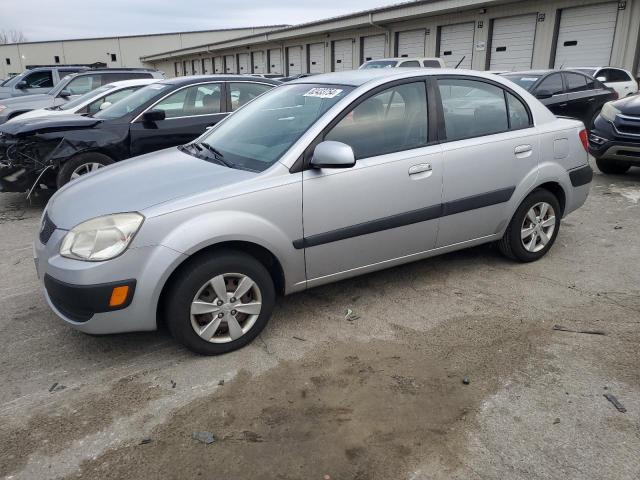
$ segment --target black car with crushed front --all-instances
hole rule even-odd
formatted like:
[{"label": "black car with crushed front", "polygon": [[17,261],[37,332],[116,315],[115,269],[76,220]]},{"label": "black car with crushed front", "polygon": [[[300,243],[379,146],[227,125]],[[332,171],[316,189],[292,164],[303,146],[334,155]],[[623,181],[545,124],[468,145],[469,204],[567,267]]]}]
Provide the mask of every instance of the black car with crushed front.
[{"label": "black car with crushed front", "polygon": [[640,95],[635,95],[613,102],[607,103],[602,109],[589,135],[590,152],[595,158],[599,169],[606,174],[624,174],[633,166],[640,166]]},{"label": "black car with crushed front", "polygon": [[211,75],[176,78],[155,83],[141,89],[92,116],[74,115],[21,119],[17,118],[0,126],[0,191],[31,192],[37,187],[58,188],[77,177],[121,160],[190,142],[236,109],[281,83],[273,80],[248,76]]}]

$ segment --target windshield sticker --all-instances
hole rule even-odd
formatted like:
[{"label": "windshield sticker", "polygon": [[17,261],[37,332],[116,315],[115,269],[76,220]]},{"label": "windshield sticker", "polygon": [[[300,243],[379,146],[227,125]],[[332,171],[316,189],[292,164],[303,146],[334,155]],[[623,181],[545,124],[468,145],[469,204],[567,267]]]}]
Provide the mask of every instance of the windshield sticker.
[{"label": "windshield sticker", "polygon": [[302,96],[309,97],[316,97],[326,99],[336,97],[344,91],[342,89],[330,88],[313,88]]}]

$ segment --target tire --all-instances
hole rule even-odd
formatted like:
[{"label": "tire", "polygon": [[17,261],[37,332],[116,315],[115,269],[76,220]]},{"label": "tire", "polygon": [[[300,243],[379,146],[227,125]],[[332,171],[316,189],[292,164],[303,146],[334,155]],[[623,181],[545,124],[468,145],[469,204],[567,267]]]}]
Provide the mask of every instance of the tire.
[{"label": "tire", "polygon": [[[246,345],[256,338],[270,319],[275,302],[275,289],[273,280],[264,265],[253,257],[242,252],[227,250],[201,256],[188,263],[180,270],[168,289],[165,296],[166,314],[166,323],[173,337],[192,351],[204,355],[217,355],[233,351]],[[233,303],[233,292],[244,280],[245,276],[254,282],[252,288]],[[216,280],[222,277],[225,281],[222,285],[229,298],[222,307],[217,306],[220,297],[212,287],[212,281],[220,287]],[[193,301],[199,301],[196,307],[205,309],[208,313],[192,315]],[[253,308],[260,303],[259,313],[251,315],[238,311],[244,309]],[[196,332],[196,328],[202,331],[203,336]],[[231,323],[234,319],[235,328],[231,328]],[[243,333],[239,334],[238,325]]]},{"label": "tire", "polygon": [[[561,219],[561,209],[557,197],[546,189],[537,189],[527,196],[519,206],[511,220],[502,238],[498,243],[499,250],[509,258],[522,262],[532,262],[540,259],[549,251],[558,235]],[[534,224],[528,214],[533,208],[535,213],[541,211],[536,207],[543,204],[548,205],[552,210],[547,209],[547,213],[542,219],[547,218],[548,220],[541,221],[539,229],[535,231]],[[554,217],[553,230],[545,226],[550,219],[552,212]],[[524,230],[533,231],[532,235],[522,239]],[[544,238],[539,232],[541,229],[544,234]],[[543,245],[545,237],[548,241]],[[531,245],[530,249],[525,245]]]},{"label": "tire", "polygon": [[600,171],[605,174],[619,175],[624,174],[630,169],[630,165],[627,163],[599,158],[600,159],[596,159],[596,163]]},{"label": "tire", "polygon": [[76,155],[65,162],[59,170],[56,181],[58,189],[70,182],[74,178],[74,174],[78,169],[82,170],[84,166],[88,166],[92,164],[99,165],[97,168],[101,168],[105,166],[113,164],[114,160],[104,154],[96,152],[89,152]]}]

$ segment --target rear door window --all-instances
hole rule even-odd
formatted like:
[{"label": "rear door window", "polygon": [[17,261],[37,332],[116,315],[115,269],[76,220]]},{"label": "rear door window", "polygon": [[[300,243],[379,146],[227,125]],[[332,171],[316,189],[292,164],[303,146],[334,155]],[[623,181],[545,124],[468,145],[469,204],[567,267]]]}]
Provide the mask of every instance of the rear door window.
[{"label": "rear door window", "polygon": [[221,85],[217,83],[194,85],[180,90],[169,96],[154,106],[153,109],[164,110],[167,119],[173,118],[214,114],[221,112]]},{"label": "rear door window", "polygon": [[363,101],[351,111],[325,136],[325,140],[331,140],[345,143],[353,148],[356,159],[366,158],[420,147],[426,145],[428,132],[428,120],[425,82],[416,82],[396,86],[381,92]]},{"label": "rear door window", "polygon": [[438,61],[434,60],[424,60],[423,62],[423,66],[427,68],[441,68],[441,64]]},{"label": "rear door window", "polygon": [[443,107],[446,133],[447,140],[458,140],[503,132],[509,130],[509,122],[504,90],[492,84],[474,80],[447,78],[442,78],[437,80]]},{"label": "rear door window", "polygon": [[556,95],[564,93],[564,88],[561,74],[557,73],[556,74],[552,74],[542,80],[536,89],[536,92],[544,91],[548,91],[552,95]]},{"label": "rear door window", "polygon": [[399,67],[410,68],[418,68],[421,66],[420,65],[419,61],[405,61],[400,64]]},{"label": "rear door window", "polygon": [[568,93],[573,93],[583,91],[585,91],[589,89],[587,82],[587,77],[580,74],[574,73],[564,73],[567,90]]},{"label": "rear door window", "polygon": [[253,83],[251,82],[231,82],[229,85],[229,92],[231,104],[231,111],[234,111],[260,95],[273,88],[273,85]]}]

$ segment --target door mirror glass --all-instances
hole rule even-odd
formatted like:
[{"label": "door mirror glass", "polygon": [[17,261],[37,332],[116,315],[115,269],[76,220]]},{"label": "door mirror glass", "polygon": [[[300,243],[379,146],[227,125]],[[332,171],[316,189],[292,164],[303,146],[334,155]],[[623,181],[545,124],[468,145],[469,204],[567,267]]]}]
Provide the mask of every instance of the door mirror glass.
[{"label": "door mirror glass", "polygon": [[348,145],[344,143],[335,141],[324,141],[317,145],[314,150],[313,157],[310,163],[313,168],[352,168],[355,164],[355,156],[352,148]]},{"label": "door mirror glass", "polygon": [[551,91],[542,89],[537,91],[536,90],[535,97],[538,99],[547,99],[552,97],[553,95]]},{"label": "door mirror glass", "polygon": [[57,95],[61,98],[67,98],[71,96],[71,92],[70,92],[67,90],[63,90]]},{"label": "door mirror glass", "polygon": [[142,116],[142,121],[145,123],[153,123],[159,121],[165,120],[166,116],[166,112],[163,110],[154,110],[156,109],[145,112]]},{"label": "door mirror glass", "polygon": [[17,83],[16,86],[17,89],[26,89],[27,87],[27,82],[25,81],[21,81]]},{"label": "door mirror glass", "polygon": [[105,110],[105,109],[110,107],[113,104],[110,102],[104,102],[100,105],[99,109],[101,110]]}]

